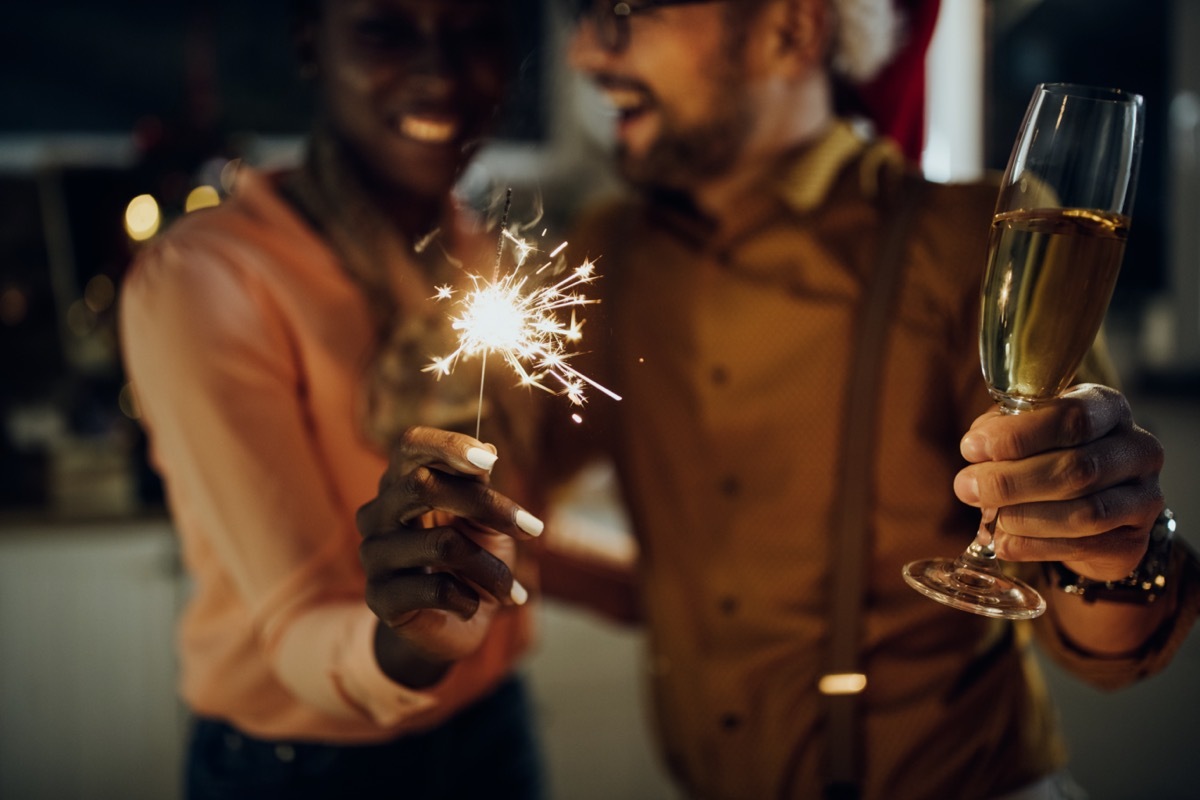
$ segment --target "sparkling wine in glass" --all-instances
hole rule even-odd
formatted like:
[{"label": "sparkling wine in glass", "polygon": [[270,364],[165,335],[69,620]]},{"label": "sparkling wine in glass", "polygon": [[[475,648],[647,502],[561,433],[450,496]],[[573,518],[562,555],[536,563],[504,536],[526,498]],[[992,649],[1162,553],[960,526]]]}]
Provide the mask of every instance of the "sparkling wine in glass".
[{"label": "sparkling wine in glass", "polygon": [[[987,389],[1003,413],[1020,414],[1056,399],[1068,386],[1099,331],[1117,279],[1127,237],[1143,136],[1144,108],[1141,96],[1118,90],[1067,84],[1042,84],[1035,88],[1004,175],[990,232],[988,262],[981,293],[980,356]],[[946,605],[987,616],[1012,619],[1033,618],[1045,611],[1045,601],[1031,586],[1005,573],[995,559],[991,523],[980,528],[973,543],[957,559],[935,558],[915,561],[904,566],[903,577],[913,588]]]}]

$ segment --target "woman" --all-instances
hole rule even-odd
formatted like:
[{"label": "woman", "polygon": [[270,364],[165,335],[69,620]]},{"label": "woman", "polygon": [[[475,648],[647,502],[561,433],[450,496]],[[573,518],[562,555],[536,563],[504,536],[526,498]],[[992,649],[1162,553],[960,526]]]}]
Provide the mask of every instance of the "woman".
[{"label": "woman", "polygon": [[[516,581],[518,541],[540,532],[540,522],[525,512],[497,521],[491,531],[435,527],[421,508],[397,509],[370,502],[381,479],[389,480],[388,452],[409,426],[420,423],[462,429],[475,422],[477,388],[422,374],[420,368],[444,346],[444,310],[429,301],[436,287],[461,281],[460,260],[495,244],[453,200],[451,189],[493,118],[504,88],[506,4],[487,0],[305,0],[297,3],[295,33],[303,74],[314,82],[318,108],[305,162],[296,170],[267,174],[243,166],[227,203],[185,216],[139,255],[122,289],[122,348],[195,589],[179,629],[182,694],[195,717],[187,768],[188,797],[463,797],[479,793],[520,798],[540,796],[537,757],[523,691],[511,670],[530,639],[526,589]],[[496,448],[474,440],[451,469],[483,484],[489,479]],[[365,576],[358,555],[398,527],[407,535],[389,538],[388,571]],[[493,418],[489,437],[504,434]]]}]

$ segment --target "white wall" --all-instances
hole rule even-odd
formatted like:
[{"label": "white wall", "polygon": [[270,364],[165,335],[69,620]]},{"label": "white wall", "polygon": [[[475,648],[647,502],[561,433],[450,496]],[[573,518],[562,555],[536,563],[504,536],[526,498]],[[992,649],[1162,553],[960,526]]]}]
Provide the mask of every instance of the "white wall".
[{"label": "white wall", "polygon": [[61,524],[35,521],[0,526],[0,797],[15,800],[168,800],[178,795],[185,717],[175,693],[176,669],[172,640],[182,583],[177,566],[175,545],[167,523],[130,521],[107,524]]},{"label": "white wall", "polygon": [[983,150],[984,52],[985,16],[982,0],[943,0],[927,59],[926,143],[921,159],[923,171],[929,179],[941,182],[962,181],[978,178],[983,173]]}]

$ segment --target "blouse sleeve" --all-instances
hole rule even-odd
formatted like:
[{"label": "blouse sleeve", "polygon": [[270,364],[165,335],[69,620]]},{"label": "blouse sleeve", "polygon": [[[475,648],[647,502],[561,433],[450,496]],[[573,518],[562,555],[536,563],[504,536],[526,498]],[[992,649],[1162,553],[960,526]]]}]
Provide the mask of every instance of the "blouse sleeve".
[{"label": "blouse sleeve", "polygon": [[145,253],[122,287],[122,344],[156,465],[163,475],[172,508],[198,579],[230,584],[227,590],[209,585],[206,591],[229,591],[231,602],[246,606],[260,643],[279,681],[311,707],[339,717],[367,717],[380,724],[393,724],[432,705],[433,697],[395,684],[380,672],[373,655],[373,617],[365,605],[356,549],[357,533],[338,508],[313,440],[292,336],[266,287],[237,266],[236,249],[170,236]]}]

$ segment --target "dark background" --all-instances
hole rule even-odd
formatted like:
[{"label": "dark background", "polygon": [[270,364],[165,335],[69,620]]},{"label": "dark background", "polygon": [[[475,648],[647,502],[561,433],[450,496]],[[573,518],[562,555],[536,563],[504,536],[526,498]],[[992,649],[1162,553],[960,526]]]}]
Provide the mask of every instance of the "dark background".
[{"label": "dark background", "polygon": [[[252,138],[294,139],[303,134],[311,106],[297,74],[288,31],[288,0],[192,0],[168,3],[141,0],[56,0],[8,4],[0,33],[0,358],[0,506],[40,508],[48,502],[48,448],[13,429],[33,409],[51,409],[71,437],[131,439],[140,448],[139,433],[117,406],[124,380],[115,349],[115,306],[98,311],[83,332],[71,329],[67,317],[92,277],[105,276],[118,286],[133,249],[122,228],[124,206],[135,194],[151,192],[160,200],[166,217],[180,213],[183,198],[209,163],[237,156]],[[1168,110],[1176,84],[1171,2],[1141,0],[989,0],[985,46],[985,166],[1001,170],[1035,83],[1065,81],[1117,86],[1146,96],[1147,132],[1130,241],[1110,316],[1137,321],[1146,300],[1168,289]],[[546,0],[517,0],[514,94],[498,137],[535,148],[553,142],[559,115],[549,89],[556,68],[547,44]],[[156,481],[139,459],[139,497],[147,503],[159,502]],[[78,142],[107,142],[106,156],[97,158]],[[88,345],[91,358],[78,357],[79,345]]]},{"label": "dark background", "polygon": [[1152,294],[1163,290],[1166,275],[1168,114],[1173,88],[1173,60],[1170,3],[1159,0],[1046,0],[1032,3],[1019,0],[994,0],[989,4],[990,20],[987,102],[985,106],[985,162],[988,167],[1003,171],[1033,87],[1042,82],[1070,82],[1118,88],[1140,94],[1145,98],[1146,132],[1134,209],[1134,221],[1112,306],[1115,314],[1136,312]]},{"label": "dark background", "polygon": [[[191,0],[179,3],[138,0],[53,0],[7,4],[0,34],[0,312],[0,507],[41,508],[51,500],[52,437],[112,441],[115,447],[133,446],[140,502],[153,505],[162,500],[157,480],[144,465],[140,433],[118,406],[124,379],[116,352],[115,305],[84,313],[78,304],[90,280],[104,275],[117,287],[134,250],[123,229],[124,206],[137,194],[151,193],[159,200],[165,220],[181,213],[186,192],[211,175],[213,165],[241,155],[257,140],[290,141],[304,135],[312,104],[298,73],[290,40],[289,0]],[[515,0],[513,89],[497,138],[535,146],[548,136],[543,0]],[[48,422],[65,427],[57,433],[38,430]]]},{"label": "dark background", "polygon": [[[59,131],[130,132],[150,116],[174,126],[226,135],[249,131],[261,134],[293,134],[302,132],[309,117],[309,101],[297,76],[289,36],[289,2],[285,0],[193,0],[181,2],[150,2],[146,0],[53,0],[8,4],[0,34],[0,133],[39,133]],[[519,15],[512,34],[517,44],[517,93],[500,136],[535,141],[545,135],[540,76],[544,70],[544,53],[540,45],[545,30],[539,0],[513,0]]]}]

